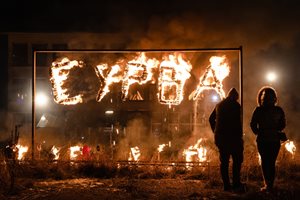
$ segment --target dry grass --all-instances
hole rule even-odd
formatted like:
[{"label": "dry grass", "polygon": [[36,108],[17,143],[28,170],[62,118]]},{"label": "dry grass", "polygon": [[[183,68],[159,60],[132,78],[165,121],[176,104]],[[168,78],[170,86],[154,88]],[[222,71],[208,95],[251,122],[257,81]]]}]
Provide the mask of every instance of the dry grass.
[{"label": "dry grass", "polygon": [[[132,188],[136,188],[137,181],[158,180],[204,181],[203,188],[206,190],[218,189],[222,188],[222,182],[220,177],[218,156],[215,151],[215,154],[211,154],[211,159],[208,165],[197,165],[193,167],[188,167],[184,165],[172,165],[168,166],[160,165],[150,165],[122,164],[113,162],[109,159],[96,162],[94,161],[83,162],[57,161],[37,161],[33,162],[29,161],[17,162],[13,165],[9,165],[2,156],[1,158],[0,173],[0,181],[1,190],[0,194],[6,194],[12,189],[8,186],[11,182],[11,174],[13,174],[16,180],[14,187],[15,190],[23,190],[32,186],[35,181],[40,180],[66,180],[80,178],[91,178],[117,180],[128,180],[123,183],[125,189],[134,192]],[[248,193],[242,199],[250,199],[256,198],[267,199],[294,199],[298,195],[298,189],[300,181],[300,163],[297,157],[293,157],[281,149],[277,162],[277,178],[275,183],[278,187],[286,189],[279,190],[273,197],[256,194],[263,181],[260,166],[258,160],[257,150],[253,147],[246,147],[244,155],[245,157],[242,169],[242,179],[250,188]],[[31,180],[26,182],[25,180]]]}]

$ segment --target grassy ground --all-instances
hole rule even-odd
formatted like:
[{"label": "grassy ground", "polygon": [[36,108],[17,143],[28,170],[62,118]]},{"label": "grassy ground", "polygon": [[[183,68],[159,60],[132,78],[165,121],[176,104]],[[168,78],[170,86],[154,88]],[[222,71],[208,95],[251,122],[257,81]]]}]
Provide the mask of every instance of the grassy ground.
[{"label": "grassy ground", "polygon": [[220,178],[218,165],[209,164],[209,167],[196,167],[192,168],[180,167],[137,166],[122,166],[112,163],[78,163],[58,162],[54,163],[42,162],[15,164],[14,169],[15,177],[15,182],[13,188],[9,189],[9,180],[2,179],[2,183],[0,199],[78,199],[82,200],[87,199],[91,200],[96,199],[300,199],[300,165],[295,162],[288,161],[279,165],[277,169],[276,190],[272,193],[264,193],[259,191],[262,181],[259,165],[243,166],[243,180],[247,186],[247,192],[242,194],[222,191],[222,184]]},{"label": "grassy ground", "polygon": [[142,165],[120,165],[120,163],[113,163],[106,160],[99,162],[85,162],[80,163],[56,161],[58,162],[39,161],[15,162],[7,162],[1,157],[0,162],[0,200],[5,199],[11,200],[34,199],[78,199],[83,200],[87,199],[91,200],[96,199],[279,199],[288,199],[292,200],[300,199],[300,160],[298,155],[293,156],[282,149],[277,160],[277,174],[274,193],[259,192],[263,182],[257,151],[247,146],[247,150],[244,154],[245,157],[242,170],[242,179],[246,186],[247,191],[242,194],[230,192],[224,192],[222,189],[222,184],[219,171],[217,154],[214,153],[215,157],[210,157],[210,161],[208,165],[199,165],[192,167],[188,167],[184,165],[170,166]]}]

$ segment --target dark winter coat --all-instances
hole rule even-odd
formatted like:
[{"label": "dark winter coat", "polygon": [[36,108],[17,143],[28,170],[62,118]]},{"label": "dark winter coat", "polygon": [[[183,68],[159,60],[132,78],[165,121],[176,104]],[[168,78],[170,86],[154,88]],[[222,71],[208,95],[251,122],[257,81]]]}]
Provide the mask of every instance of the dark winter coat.
[{"label": "dark winter coat", "polygon": [[283,130],[284,129],[286,125],[286,121],[284,112],[282,108],[278,106],[259,106],[254,110],[250,124],[251,130],[252,128],[253,133],[257,135],[257,141],[259,141],[278,142],[279,140],[278,132]]},{"label": "dark winter coat", "polygon": [[243,140],[242,139],[243,134],[242,131],[241,108],[240,104],[238,102],[227,97],[227,98],[218,103],[215,108],[211,114],[209,118],[210,125],[215,135],[215,142],[217,146],[224,145],[226,146],[238,144],[241,144]]}]

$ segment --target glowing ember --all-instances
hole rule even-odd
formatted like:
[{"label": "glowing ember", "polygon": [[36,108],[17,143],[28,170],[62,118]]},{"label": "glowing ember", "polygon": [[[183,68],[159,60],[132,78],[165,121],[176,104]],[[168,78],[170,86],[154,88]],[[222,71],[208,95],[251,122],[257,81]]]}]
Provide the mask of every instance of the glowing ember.
[{"label": "glowing ember", "polygon": [[160,145],[159,145],[158,149],[157,147],[158,152],[162,152],[164,148],[167,144],[162,144]]},{"label": "glowing ember", "polygon": [[223,89],[222,81],[229,75],[229,67],[227,63],[225,61],[226,57],[224,56],[220,57],[216,56],[212,56],[210,59],[211,64],[207,67],[206,71],[203,76],[201,76],[199,85],[198,85],[196,90],[191,94],[193,99],[196,100],[201,93],[203,91],[207,89],[213,89],[219,94],[221,98],[225,98],[225,93]]},{"label": "glowing ember", "polygon": [[18,144],[17,146],[16,144],[16,146],[18,150],[18,158],[16,159],[20,160],[24,159],[24,154],[28,151],[28,147],[27,146],[23,146]]},{"label": "glowing ember", "polygon": [[77,158],[77,156],[82,154],[81,147],[79,146],[73,146],[71,147],[70,148],[70,159],[73,160]]},{"label": "glowing ember", "polygon": [[187,148],[189,149],[184,149],[183,154],[184,156],[185,154],[186,162],[190,162],[194,161],[196,155],[196,161],[200,162],[204,162],[207,161],[207,149],[201,146],[202,138],[198,140],[196,144],[189,147]]},{"label": "glowing ember", "polygon": [[127,160],[132,161],[138,161],[141,154],[140,151],[139,147],[135,146],[137,147],[134,147],[130,148],[131,150],[129,157],[129,159]]},{"label": "glowing ember", "polygon": [[121,68],[119,65],[115,65],[110,68],[109,68],[107,64],[100,64],[102,65],[97,65],[96,69],[95,67],[96,74],[100,81],[101,85],[96,98],[96,99],[99,103],[105,95],[110,91],[109,88],[112,83],[117,83],[121,81],[122,80],[122,76],[118,75],[119,72]]},{"label": "glowing ember", "polygon": [[73,97],[69,97],[69,94],[67,93],[67,89],[63,87],[64,83],[68,78],[69,73],[72,68],[77,67],[83,67],[83,63],[80,61],[71,61],[67,58],[63,58],[60,62],[53,62],[52,65],[50,75],[50,80],[52,84],[53,88],[54,101],[57,103],[67,105],[71,105],[79,103],[83,102],[82,101],[82,95],[77,95]]},{"label": "glowing ember", "polygon": [[54,156],[54,160],[58,160],[59,158],[60,153],[59,155],[60,148],[58,148],[54,146],[51,148],[51,152],[52,152]]},{"label": "glowing ember", "polygon": [[258,162],[260,166],[261,164],[261,157],[259,153],[258,154]]},{"label": "glowing ember", "polygon": [[285,147],[288,152],[290,152],[294,157],[296,150],[296,146],[295,146],[293,141],[289,141],[285,143]]},{"label": "glowing ember", "polygon": [[145,53],[141,53],[137,58],[128,62],[126,66],[125,71],[123,78],[122,87],[123,101],[127,98],[130,85],[137,83],[141,85],[146,83],[150,81],[154,81],[153,78],[153,69],[157,67],[159,63],[158,60],[154,59],[150,59],[145,56]]},{"label": "glowing ember", "polygon": [[183,99],[183,91],[184,85],[186,81],[190,76],[190,72],[192,68],[192,65],[188,62],[190,61],[186,61],[182,58],[182,54],[177,54],[179,55],[170,55],[167,57],[165,59],[160,65],[160,74],[158,83],[159,87],[159,92],[158,94],[160,103],[164,104],[175,105],[179,105]]}]

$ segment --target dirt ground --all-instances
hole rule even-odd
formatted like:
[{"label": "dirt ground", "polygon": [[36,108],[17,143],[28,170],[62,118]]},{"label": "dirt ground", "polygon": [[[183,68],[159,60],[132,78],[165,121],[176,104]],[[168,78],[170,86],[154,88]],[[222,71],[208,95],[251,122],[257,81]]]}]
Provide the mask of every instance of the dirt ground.
[{"label": "dirt ground", "polygon": [[[248,158],[244,164],[242,170],[242,180],[246,185],[246,193],[224,192],[219,171],[218,163],[206,165],[201,165],[191,168],[179,165],[174,167],[142,165],[128,165],[120,166],[109,163],[105,163],[101,164],[97,163],[43,162],[25,162],[21,164],[17,164],[9,168],[4,168],[4,165],[0,166],[0,175],[7,175],[4,169],[13,169],[15,179],[13,190],[4,189],[8,184],[10,179],[6,179],[7,183],[0,180],[0,200],[64,200],[68,199],[73,200],[86,200],[111,199],[115,200],[124,199],[173,199],[177,200],[188,199],[201,199],[205,200],[214,199],[243,199],[256,200],[263,199],[267,200],[271,199],[278,200],[300,200],[300,157],[292,158],[286,155],[280,157],[277,167],[277,172],[275,183],[275,189],[273,193],[259,192],[262,185],[262,176],[260,166],[253,161],[258,157]],[[5,176],[2,176],[2,180],[5,180]]]},{"label": "dirt ground", "polygon": [[15,200],[33,200],[37,199],[50,200],[63,200],[67,199],[77,200],[115,199],[206,199],[290,199],[300,199],[300,181],[281,182],[281,180],[277,180],[276,190],[272,193],[259,192],[261,182],[247,182],[247,192],[242,194],[222,191],[222,187],[220,183],[213,184],[206,180],[185,180],[177,178],[173,179],[137,179],[115,178],[107,179],[85,178],[75,178],[77,179],[55,180],[51,179],[43,180],[35,180],[35,181],[27,179],[19,180],[17,185],[13,192],[9,194],[4,194],[0,195],[0,199]]}]

